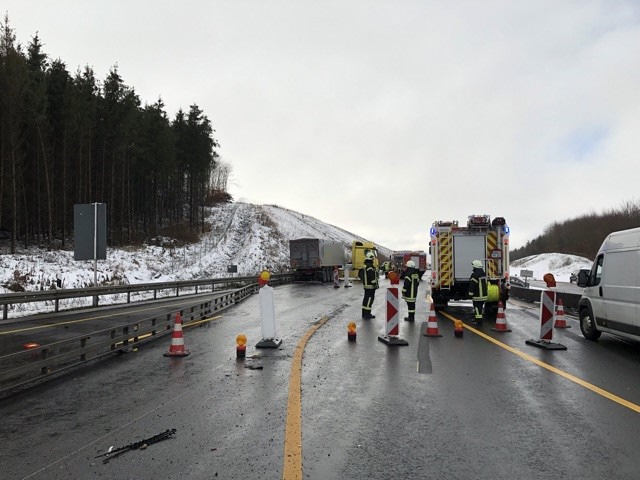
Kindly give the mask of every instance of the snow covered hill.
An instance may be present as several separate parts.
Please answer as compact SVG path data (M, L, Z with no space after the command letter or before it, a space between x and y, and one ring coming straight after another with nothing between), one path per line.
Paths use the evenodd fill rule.
M98 261L98 285L136 283L203 278L219 278L227 275L228 266L235 265L239 276L256 275L266 267L275 273L286 271L289 265L289 240L302 237L323 238L344 243L346 249L350 249L353 240L370 240L306 215L273 205L256 205L244 203L229 203L216 206L210 209L208 220L210 227L198 243L175 248L170 239L159 239L152 245L146 245L139 248L107 249L107 260ZM73 261L73 251L48 251L34 248L11 255L5 253L9 248L3 244L0 257L0 293L5 293L21 287L27 290L41 290L53 288L59 280L63 288L81 288L94 285L94 261ZM380 252L387 257L391 250L379 245Z
M287 270L289 263L288 240L303 237L321 238L343 242L347 249L353 240L369 240L304 214L273 205L256 205L236 202L211 208L208 220L210 231L204 234L199 243L175 248L169 239L160 239L153 245L146 245L138 248L108 249L106 261L98 261L98 285L224 277L228 275L227 268L236 264L238 276L256 275L265 267L276 273ZM6 253L8 249L6 245L0 245L0 294L21 288L28 290L42 290L54 288L58 281L65 288L81 288L94 285L94 261L73 261L73 251L48 251L40 249L31 249L12 255ZM541 279L546 272L552 272L558 281L568 281L570 273L590 266L590 260L570 255L549 254L530 257L513 262L510 273L517 277L521 269L533 270L534 278ZM391 253L387 247L379 246L381 254L387 256Z

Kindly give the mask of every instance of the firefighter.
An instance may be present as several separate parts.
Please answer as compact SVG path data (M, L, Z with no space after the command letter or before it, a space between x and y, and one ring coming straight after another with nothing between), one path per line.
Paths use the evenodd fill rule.
M404 320L413 322L415 319L415 309L418 286L420 281L419 274L414 261L410 260L406 262L406 269L402 272L400 276L404 281L402 291L402 298L407 302L408 312L408 316L403 318Z
M386 279L388 276L389 271L391 270L389 261L387 261L383 263L382 270Z
M473 260L472 264L473 270L469 283L469 295L472 299L474 311L474 321L471 323L475 326L482 326L483 314L483 309L484 303L487 299L487 277L480 260Z
M375 290L379 287L378 282L378 273L373 265L374 254L368 251L365 256L365 266L359 270L358 275L363 285L364 295L362 305L362 319L371 319L376 317L371 312L375 294Z
M333 272L334 288L340 288L339 279L339 268L338 266L334 266Z

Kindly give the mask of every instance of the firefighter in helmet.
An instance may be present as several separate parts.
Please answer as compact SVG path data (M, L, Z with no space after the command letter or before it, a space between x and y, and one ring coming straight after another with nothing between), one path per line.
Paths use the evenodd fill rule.
M373 303L375 296L375 290L379 287L378 282L378 273L373 265L374 256L372 252L367 252L365 255L364 267L360 269L358 274L363 285L364 295L362 305L362 318L367 319L371 319L376 317L371 313Z
M403 318L404 320L413 322L415 319L415 309L418 287L420 280L418 270L414 261L410 260L406 262L406 269L401 273L401 277L404 281L402 291L402 298L407 302L408 312L408 316Z
M487 299L487 277L480 260L473 260L472 264L473 270L469 283L469 295L472 299L474 311L474 321L471 323L475 326L482 326L483 314L483 308L484 304Z

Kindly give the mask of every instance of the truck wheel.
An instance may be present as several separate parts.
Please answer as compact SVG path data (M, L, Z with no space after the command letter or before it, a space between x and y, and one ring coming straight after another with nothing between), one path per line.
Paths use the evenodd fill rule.
M602 332L597 329L596 324L590 311L588 308L582 308L579 313L580 327L583 335L586 339L595 341L600 337Z

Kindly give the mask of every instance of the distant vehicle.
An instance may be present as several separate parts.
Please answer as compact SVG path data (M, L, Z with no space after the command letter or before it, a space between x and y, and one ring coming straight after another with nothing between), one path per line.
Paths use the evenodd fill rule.
M604 332L635 340L640 341L640 227L609 234L604 241L590 270L584 269L578 272L577 285L585 289L578 305L580 325L583 336L590 340L597 340Z
M414 251L408 250L406 251L394 251L391 256L392 260L392 264L396 272L400 272L404 270L408 261L413 259L418 269L418 273L421 279L427 269L427 254L423 251Z
M526 283L518 277L510 277L509 281L512 286L514 285L520 287L526 287Z
M302 238L289 241L290 251L290 264L291 268L294 272L294 281L319 281L324 283L333 281L333 271L334 267L341 268L345 263L346 258L344 245L338 242L314 238Z
M570 283L577 282L580 274L580 272L586 272L587 276L590 270L591 269L581 269L577 272L573 272L570 276Z
M478 260L482 262L490 284L488 288L488 300L485 304L490 310L497 311L498 300L506 301L502 294L505 284L508 280L509 256L509 229L503 217L495 217L492 221L488 215L470 215L466 226L460 226L457 221L436 221L431 225L429 252L431 256L431 293L435 309L446 309L449 300L468 299L469 281L472 271L471 261Z

